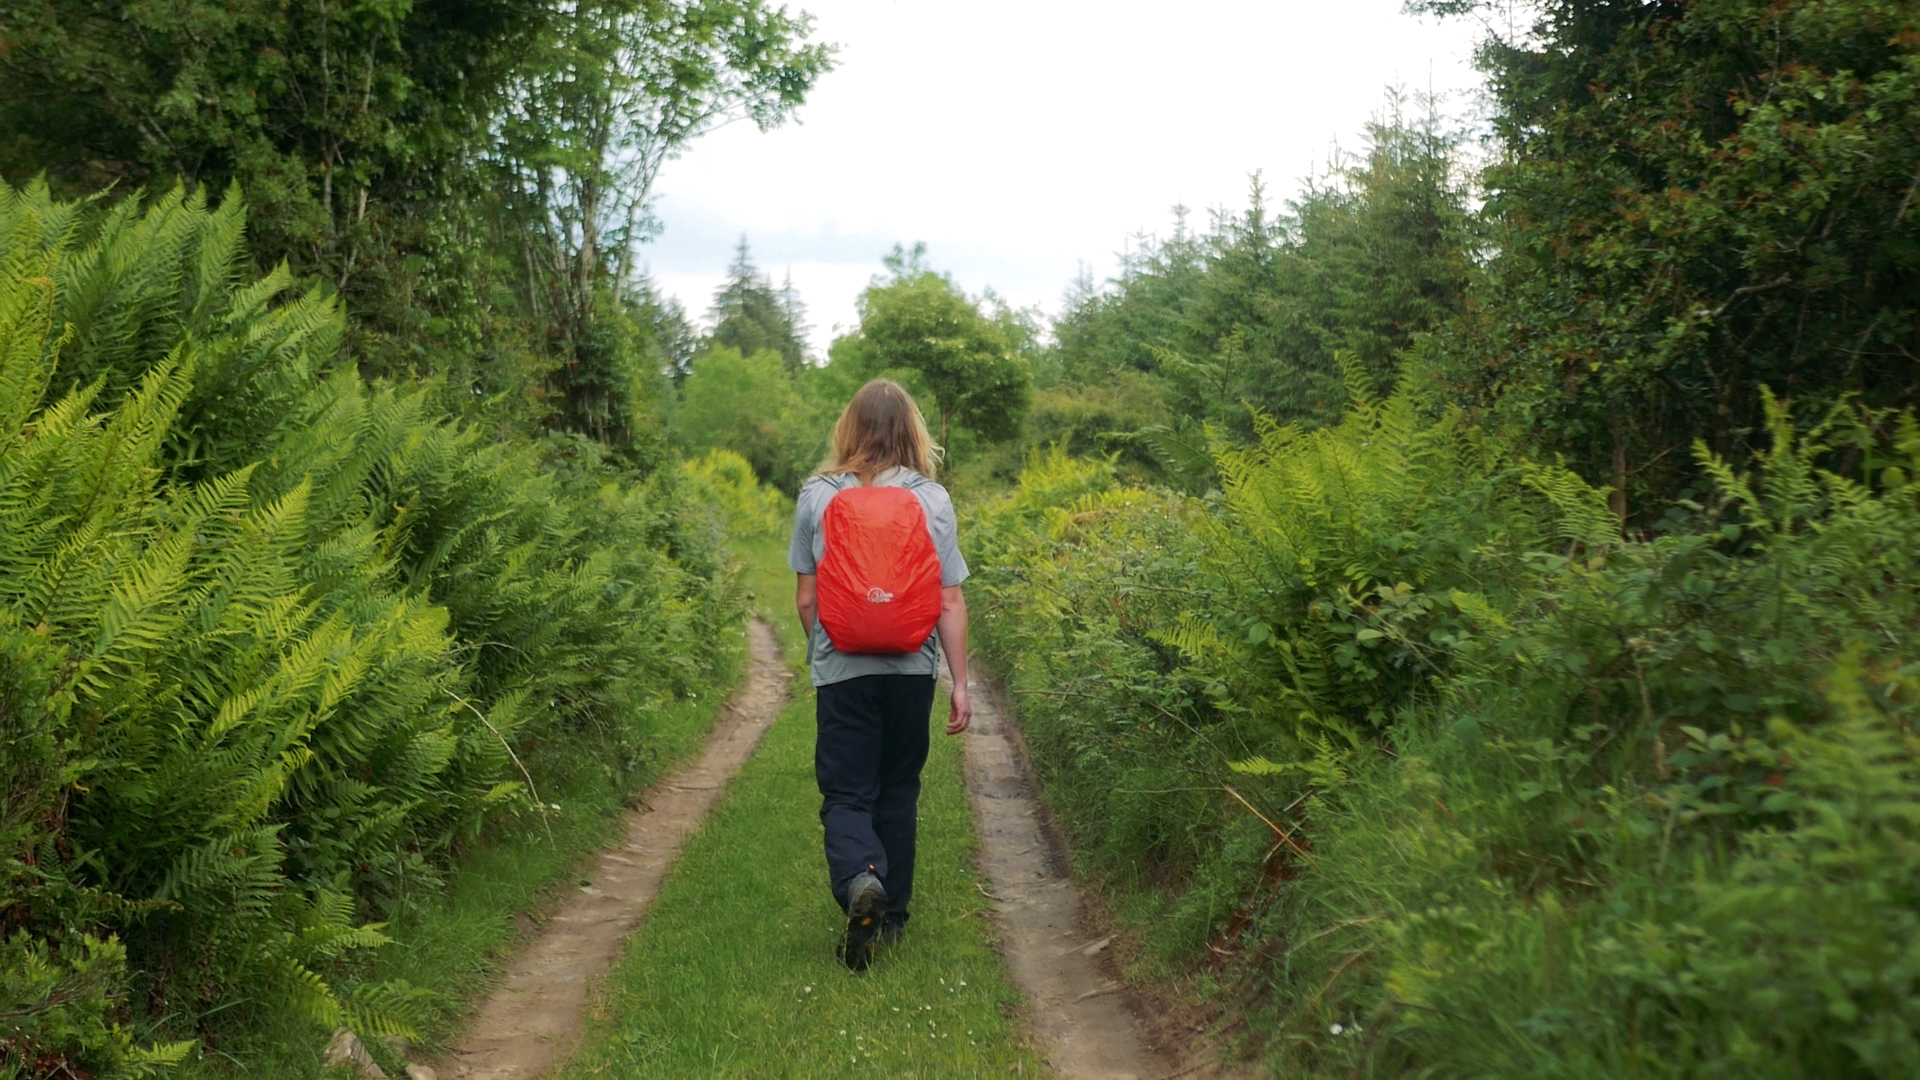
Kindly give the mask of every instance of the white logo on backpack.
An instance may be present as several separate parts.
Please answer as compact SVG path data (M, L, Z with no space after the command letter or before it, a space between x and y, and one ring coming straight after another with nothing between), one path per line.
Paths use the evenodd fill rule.
M867 600L871 603L880 604L889 603L894 599L894 595L875 585L867 591Z

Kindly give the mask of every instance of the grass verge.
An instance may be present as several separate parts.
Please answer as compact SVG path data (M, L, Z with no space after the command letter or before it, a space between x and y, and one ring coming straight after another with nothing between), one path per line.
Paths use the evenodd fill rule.
M795 578L786 565L787 541L785 536L762 535L735 541L735 548L743 557L742 579L751 609L773 627L789 668L804 675L807 662L805 637L800 628L794 604Z

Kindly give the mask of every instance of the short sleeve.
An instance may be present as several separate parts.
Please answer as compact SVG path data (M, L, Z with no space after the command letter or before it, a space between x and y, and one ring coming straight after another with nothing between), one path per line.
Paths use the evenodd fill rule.
M804 487L796 501L795 517L788 559L790 568L798 574L813 575L817 570L817 561L814 554L814 534L817 529L820 515L815 510L814 504L817 500L817 490L812 482Z
M940 485L929 485L925 501L928 512L928 524L942 568L942 587L952 587L962 584L971 574L960 550L957 535L957 517L949 494Z

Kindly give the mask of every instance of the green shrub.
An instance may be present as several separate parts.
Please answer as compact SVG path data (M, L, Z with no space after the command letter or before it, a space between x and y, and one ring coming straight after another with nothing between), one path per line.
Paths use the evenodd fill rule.
M1565 471L1526 461L1452 411L1432 420L1419 397L1405 389L1380 403L1353 392L1354 405L1338 425L1308 431L1261 422L1256 446L1215 450L1224 490L1219 513L1207 519L1209 604L1187 611L1180 627L1166 636L1192 660L1198 676L1216 682L1264 725L1289 732L1305 747L1326 736L1357 747L1449 671L1448 646L1467 624L1451 595L1462 588L1504 595L1528 584L1524 555L1543 549L1606 543L1616 534L1598 494Z
M1430 420L1410 391L1381 402L1361 401L1338 426L1308 431L1268 424L1256 447L1215 449L1224 492L1205 500L1119 486L1111 463L1074 461L1061 448L1031 461L1017 493L984 508L974 535L988 598L981 637L989 652L1011 665L1023 715L1062 772L1059 797L1072 807L1082 789L1088 802L1081 850L1102 865L1124 866L1141 858L1185 876L1220 844L1221 829L1247 813L1218 790L1230 762L1247 762L1256 777L1269 757L1299 758L1330 738L1349 750L1365 745L1448 672L1449 643L1471 624L1450 597L1462 587L1515 588L1532 573L1519 556L1541 544L1604 540L1610 527L1599 497L1565 472L1513 459L1454 414Z
M1743 1075L1901 1076L1912 1072L1916 869L1910 834L1920 802L1912 644L1920 555L1904 540L1920 522L1910 464L1920 443L1909 420L1874 455L1885 466L1875 488L1818 469L1827 445L1794 439L1784 408L1773 407L1771 448L1751 478L1702 453L1702 469L1719 478L1721 499L1696 532L1620 547L1591 562L1540 556L1541 584L1504 613L1481 607L1482 625L1460 646L1446 700L1411 717L1393 733L1397 758L1377 758L1320 797L1314 868L1274 903L1261 931L1300 943L1276 992L1285 1039L1275 1067L1316 1072L1426 1068L1565 1076L1684 1076L1738 1069ZM1366 1038L1327 1039L1334 1023L1367 1028Z
M975 635L983 651L998 662L1015 697L1039 766L1048 775L1055 810L1072 831L1080 856L1112 873L1151 880L1190 862L1196 849L1189 815L1175 811L1196 800L1187 792L1151 793L1179 787L1195 756L1212 751L1198 720L1208 706L1190 682L1171 677L1180 662L1175 651L1154 637L1194 595L1192 577L1200 551L1194 536L1202 514L1199 503L1174 494L1119 487L1111 463L1074 460L1059 448L1030 458L1020 489L971 515L964 537L975 572ZM1212 835L1212 821L1199 831Z
M1061 444L1074 455L1119 453L1118 464L1133 474L1156 475L1160 464L1135 434L1142 430L1171 424L1174 418L1165 401L1165 387L1157 377L1129 369L1120 369L1097 384L1071 384L1036 389L1026 424L1028 442L1043 445Z
M731 451L746 460L759 478L780 491L793 495L826 451L824 436L844 402L832 403L833 415L820 415L821 407L802 393L802 384L818 381L818 376L790 375L780 354L768 350L745 356L733 348L718 347L697 358L683 383L677 421L680 438L695 454L715 450Z
M759 481L750 463L738 454L728 450L716 449L699 458L683 462L682 471L685 481L699 493L698 502L713 508L716 514L710 524L716 543L722 537L749 540L785 536L792 523L792 504L775 490Z

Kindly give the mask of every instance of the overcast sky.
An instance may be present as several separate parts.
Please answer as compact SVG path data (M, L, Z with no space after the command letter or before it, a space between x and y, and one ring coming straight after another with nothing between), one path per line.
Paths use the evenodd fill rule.
M1293 195L1304 176L1321 170L1337 143L1352 149L1391 85L1450 94L1450 111L1466 113L1479 80L1469 64L1475 24L1402 15L1401 0L1188 0L1183 4L1071 0L808 0L794 5L815 15L815 39L839 45L838 69L824 76L794 122L764 135L745 122L708 134L663 169L654 190L663 233L641 251L658 284L702 321L741 235L777 286L788 273L807 307L816 351L856 321L853 303L894 243L927 242L929 262L975 294L988 286L1018 306L1039 305L1051 314L1083 264L1104 279L1136 232L1166 232L1174 204L1204 211L1244 206L1249 174L1262 170L1276 202Z

